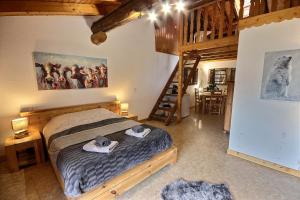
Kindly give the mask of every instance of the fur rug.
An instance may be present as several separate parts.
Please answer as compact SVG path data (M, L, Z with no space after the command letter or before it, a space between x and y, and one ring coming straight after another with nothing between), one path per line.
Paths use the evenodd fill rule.
M164 187L162 191L161 196L163 200L231 200L233 199L231 194L229 190L225 184L212 184L202 181L187 181L183 179L179 179L174 182Z

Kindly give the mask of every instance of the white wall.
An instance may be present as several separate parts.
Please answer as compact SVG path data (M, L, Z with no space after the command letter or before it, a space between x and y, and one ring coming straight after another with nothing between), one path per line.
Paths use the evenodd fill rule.
M90 41L91 32L85 18L72 16L68 17L55 16L45 17L0 17L0 91L1 95L0 102L0 154L3 154L3 142L5 137L13 132L10 127L10 120L17 117L21 107L52 107L108 101L112 100L116 96L122 101L129 102L129 109L131 113L138 114L140 119L147 117L174 67L177 61L177 57L155 52L154 31L153 25L145 19L138 20L113 30L109 32L107 41L99 46L94 45ZM35 76L35 70L33 66L32 51L37 51L104 58L108 58L108 88L77 90L38 91Z
M188 93L190 94L190 105L191 107L195 105L195 99L194 94L195 88L204 88L208 86L208 82L209 70L215 68L235 68L236 66L236 60L222 60L218 61L208 61L200 62L198 66L198 84L196 85L189 86L187 92ZM226 87L226 86L217 86L221 89L227 88Z
M260 99L260 89L261 85L265 52L272 51L300 49L300 19L293 19L295 20L286 21L279 23L274 23L255 28L247 29L240 32L239 46L234 98L232 125L229 148L233 150L295 169L300 169L300 103L296 102L265 100Z

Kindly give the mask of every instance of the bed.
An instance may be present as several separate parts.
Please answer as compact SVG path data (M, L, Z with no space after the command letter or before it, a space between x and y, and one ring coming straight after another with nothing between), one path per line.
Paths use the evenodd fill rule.
M89 104L83 105L32 111L33 112L22 112L20 116L29 118L29 127L30 131L39 131L43 136L48 154L53 168L63 190L68 199L115 199L116 196L120 195L167 165L175 163L177 159L177 149L172 144L172 140L169 134L164 130L144 124L143 126L152 129L151 133L144 138L137 138L130 136L124 135L125 130L141 123L120 116L115 113L119 113L119 104L116 102L107 102L105 103ZM117 140L119 144L113 152L105 154L82 151L82 146L100 134L113 140Z

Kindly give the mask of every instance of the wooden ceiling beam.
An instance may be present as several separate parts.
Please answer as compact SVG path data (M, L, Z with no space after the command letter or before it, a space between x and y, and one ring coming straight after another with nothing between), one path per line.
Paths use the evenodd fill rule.
M202 55L200 54L216 53L220 53L227 52L236 51L237 53L238 47L237 45L232 45L234 46L228 46L224 47L216 48L201 50L197 50L189 52L185 52L188 54L191 53L198 54Z
M130 0L121 5L120 7L104 17L93 23L92 27L91 28L92 32L95 34L99 32L106 32L118 26L120 26L133 20L139 18L142 13L141 12L147 9L153 5L154 3L158 1L159 0Z
M114 4L101 5L97 6L93 4L89 4L67 3L57 2L25 1L0 1L0 16L8 16L41 15L70 15L81 16L86 15L90 16L97 15L105 15L109 13L114 9L120 5L118 4L112 5Z
M228 59L236 59L237 57L237 55L235 54L231 55L221 56L217 56L205 57L201 58L201 61L215 60Z

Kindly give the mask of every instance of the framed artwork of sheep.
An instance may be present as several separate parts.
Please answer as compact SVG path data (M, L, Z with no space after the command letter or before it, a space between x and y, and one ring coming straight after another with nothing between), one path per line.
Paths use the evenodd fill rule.
M107 59L76 56L58 54L39 52L33 52L34 66L35 68L38 87L39 90L47 90L70 89L100 88L108 87L107 64Z
M282 51L270 52L265 53L264 67L261 90L261 98L264 99L280 100L291 101L300 101L300 50L290 50L286 51Z

